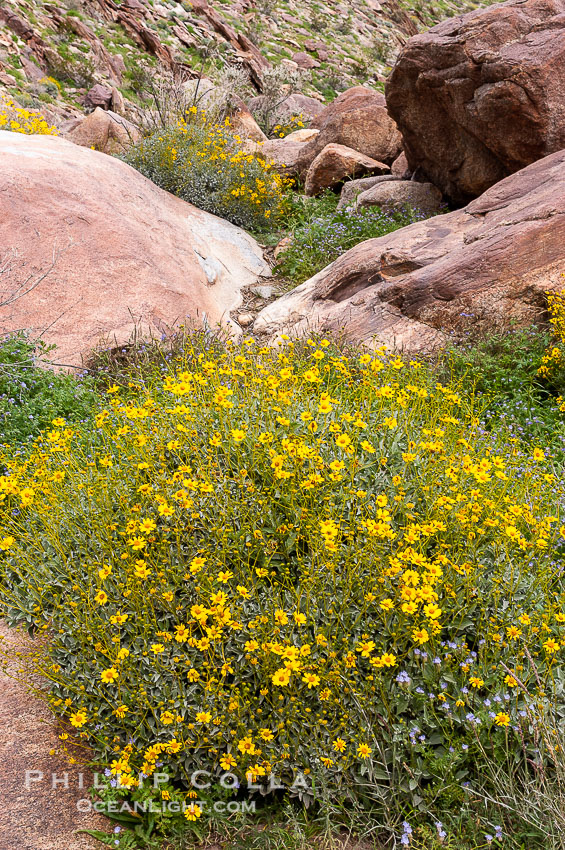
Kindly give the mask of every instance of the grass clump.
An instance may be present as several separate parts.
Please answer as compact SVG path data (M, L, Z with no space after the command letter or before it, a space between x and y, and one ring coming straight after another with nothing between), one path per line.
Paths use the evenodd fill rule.
M355 212L337 209L338 197L330 191L315 199L305 198L296 200L289 224L291 235L289 244L280 257L277 271L299 284L307 280L354 246L365 240L381 236L425 218L422 214L411 210L399 212L388 212L375 207L362 208Z
M244 152L241 140L229 132L229 123L212 124L197 107L192 107L175 127L157 132L131 147L124 157L126 161L159 186L202 209L226 219L237 225L256 232L268 229L282 220L286 210L286 183L262 157Z
M509 756L515 764L539 758L538 719L548 705L562 705L565 594L563 588L565 490L548 451L483 431L472 402L457 383L442 385L426 367L377 353L339 352L324 340L263 350L249 340L240 347L214 345L207 335L193 335L162 375L113 386L90 424L70 427L58 419L26 455L5 452L1 489L0 576L2 609L12 623L24 622L51 636L37 667L51 680L50 706L68 719L126 795L152 795L179 804L173 827L199 828L208 818L206 802L228 772L235 775L239 796L259 787L267 796L272 774L284 794L313 804L321 815L350 819L352 807L371 812L383 838L402 835L440 820L442 832L464 829L473 847L479 833L518 828L488 796L486 761ZM209 770L210 791L194 790L194 770ZM145 778L168 773L168 783L150 790Z
M551 445L561 458L565 452L565 434L562 397L565 393L565 375L560 362L560 345L546 328L533 326L528 328L516 328L491 334L485 339L466 344L453 345L440 357L439 373L444 380L465 380L473 387L481 406L481 419L490 430L503 430L524 443L536 441Z
M56 374L41 365L41 361L46 359L49 350L43 343L31 340L22 332L3 337L0 341L0 442L16 445L35 437L52 422L53 418L63 416L67 422L75 422L86 419L90 414L99 397L95 391L93 382L86 377L79 380L68 374Z

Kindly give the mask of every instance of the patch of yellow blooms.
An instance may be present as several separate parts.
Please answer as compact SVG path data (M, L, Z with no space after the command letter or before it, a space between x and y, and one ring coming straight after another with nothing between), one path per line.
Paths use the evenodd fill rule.
M0 130L5 130L28 135L36 134L47 135L58 135L56 127L50 126L43 116L39 113L22 108L11 99L5 96L0 96Z
M556 371L565 367L565 292L557 292L548 294L547 299L550 318L550 326L555 339L554 343L547 350L542 359L542 364L538 371L539 375L544 378L550 378ZM561 411L565 412L565 399L560 396L557 400Z
M26 455L5 451L6 474L0 479L2 604L55 634L42 670L53 682L51 705L74 725L125 784L136 785L138 771L152 775L158 762L173 763L182 775L204 764L256 777L298 768L331 773L334 783L353 782L360 761L383 758L391 728L409 751L413 723L461 753L460 743L522 723L521 735L544 700L551 699L553 671L565 646L563 484L554 474L549 453L483 434L461 387L438 385L424 367L378 351L343 356L324 340L266 350L249 339L241 346L211 347L205 338L192 337L183 358L152 383L109 388L107 401L88 427L73 429L57 419ZM481 717L481 726L473 729L469 717Z

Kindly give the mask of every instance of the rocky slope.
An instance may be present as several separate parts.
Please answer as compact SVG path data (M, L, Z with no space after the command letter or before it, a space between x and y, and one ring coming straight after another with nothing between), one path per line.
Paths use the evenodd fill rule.
M85 102L86 92L99 82L113 90L112 109L132 117L142 99L145 82L139 68L146 63L154 69L181 70L188 77L204 72L213 78L226 65L242 66L249 74L252 89L262 91L261 72L270 65L304 69L310 77L305 90L327 99L349 86L370 80L378 87L398 50L408 37L446 17L482 5L474 0L281 0L83 0L0 0L0 87L25 106L37 108L59 121L97 105Z

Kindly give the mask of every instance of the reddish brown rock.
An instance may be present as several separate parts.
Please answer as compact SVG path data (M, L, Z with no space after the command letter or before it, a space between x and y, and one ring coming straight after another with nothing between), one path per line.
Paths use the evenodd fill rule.
M313 121L312 126L320 130L320 134L305 147L300 169L304 172L327 144L343 145L380 162L390 165L397 157L401 150L401 137L396 125L388 114L384 94L362 86L357 86L343 93L325 109L323 113Z
M230 115L230 128L233 133L244 139L248 139L258 142L263 142L268 139L258 125L252 114L243 101L239 101L234 107Z
M156 31L142 23L139 19L139 15L133 10L128 9L125 5L116 8L113 3L109 10L111 19L117 20L139 47L155 56L161 63L171 70L175 70L177 66L170 47L162 43Z
M298 176L298 164L305 143L285 139L270 140L257 147L256 152L267 161L273 164L274 168L282 175L290 177L294 177Z
M110 109L113 95L112 88L100 84L96 84L83 96L82 103L86 110L93 110L99 107L100 108L106 110Z
M320 63L308 54L304 52L296 52L292 57L292 61L295 62L298 67L303 70L309 70L320 67Z
M33 28L28 22L17 15L10 9L4 7L0 7L0 21L6 24L8 28L24 41L28 41L33 38L34 34Z
M354 208L356 200L360 195L379 183L399 180L400 179L389 174L380 176L371 176L346 182L341 189L340 198L338 205L338 209L348 208L349 207Z
M565 258L565 150L541 160L502 181L463 209L415 224L385 236L361 243L308 281L262 310L253 329L276 339L282 332L297 336L319 331L323 333L343 333L352 341L411 351L435 349L445 343L447 332L468 330L471 325L476 334L507 327L509 323L528 324L544 312L546 291L562 289Z
M87 42L91 49L95 68L101 74L109 78L110 82L121 84L122 76L126 69L125 63L121 54L110 54L104 44L90 27L78 17L68 15L56 7L49 4L48 10L51 21L60 29L64 31L71 30L78 38Z
M301 116L305 123L311 122L325 110L325 105L316 99L296 92L274 105L267 116L270 104L266 97L262 95L255 97L248 101L248 105L254 117L260 120L268 119L267 123L273 126L277 124L286 124L293 118Z
M348 178L352 178L367 174L386 174L389 170L388 166L345 146L336 144L327 144L314 160L307 172L305 184L305 194L309 196L316 196L326 190L342 183Z
M56 137L0 132L0 243L14 252L5 258L13 271L2 276L3 295L8 297L30 273L33 281L41 273L50 272L32 289L10 303L3 296L0 311L0 333L23 327L57 345L56 362L76 364L98 343L121 344L128 340L137 326L143 332L161 332L190 316L191 323L230 326L230 312L242 304L241 287L255 284L259 276L270 274L258 244L244 231L165 192L123 162Z
M386 87L388 109L401 128L409 167L430 180L456 202L465 202L477 196L506 176L554 151L565 149L565 0L511 0L505 3L451 19L409 40L398 59Z
M248 72L252 83L258 92L262 92L262 73L266 68L270 67L270 63L252 41L244 33L239 33L224 20L215 9L211 8L206 0L193 0L192 5L193 11L204 16L214 31L232 46L238 53L239 59Z
M391 174L401 179L405 179L410 173L406 156L403 151L398 158L394 161L391 167Z
M327 50L327 46L325 42L320 40L311 39L307 39L304 43L305 49L311 52L317 52Z
M309 141L318 135L319 131L315 129L305 128L291 132L284 137L287 142L290 141L299 142L303 143Z

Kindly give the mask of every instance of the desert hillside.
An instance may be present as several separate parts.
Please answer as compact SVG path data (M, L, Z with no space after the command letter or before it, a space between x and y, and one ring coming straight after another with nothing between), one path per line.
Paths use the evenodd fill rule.
M306 91L328 100L352 85L368 82L380 86L399 49L409 36L447 17L477 7L475 0L443 0L409 3L402 0L348 0L344 2L322 2L318 0L207 0L165 0L161 4L152 0L55 0L51 3L34 0L3 0L0 10L0 85L23 105L69 116L82 107L85 92L98 82L115 86L125 100L126 114L140 102L144 80L141 69L183 69L188 76L202 73L215 79L227 65L247 68L251 73L253 86L261 93L259 69L267 64L307 70Z

